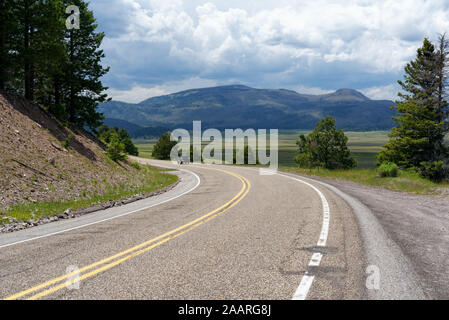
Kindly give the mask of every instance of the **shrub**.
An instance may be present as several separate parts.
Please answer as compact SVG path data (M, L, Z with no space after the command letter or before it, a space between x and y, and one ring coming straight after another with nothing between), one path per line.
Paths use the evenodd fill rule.
M107 146L107 153L110 159L114 161L123 161L126 159L126 155L124 154L125 148L124 144L120 141L119 137L115 134L114 133L111 137L109 144Z
M153 149L152 156L153 158L161 160L169 160L171 152L172 148L178 143L175 141L171 141L171 137L170 133L166 133L160 137Z
M131 162L130 165L134 168L138 170L142 169L141 168L140 164L136 162Z
M399 170L398 166L394 163L390 162L383 162L378 169L379 176L382 177L397 177L399 172Z
M124 129L119 129L118 127L110 128L106 125L102 125L98 130L97 137L107 145L109 144L113 136L117 136L119 140L124 146L124 150L128 155L138 156L139 154L137 147L135 146L126 130Z
M71 134L70 133L62 143L62 145L65 149L69 149L71 141L73 140L74 136Z
M443 161L435 161L431 162L421 162L420 173L421 176L435 182L440 182L449 176L449 166L444 164Z

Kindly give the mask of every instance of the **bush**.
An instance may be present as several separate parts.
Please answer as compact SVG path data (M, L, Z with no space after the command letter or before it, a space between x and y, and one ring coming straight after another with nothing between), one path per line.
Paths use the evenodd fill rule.
M440 182L449 176L449 166L444 164L443 161L435 161L431 162L421 162L420 173L421 176L435 182Z
M178 143L175 141L171 141L171 137L170 133L166 133L160 137L153 149L152 156L153 158L161 160L170 160L170 156L172 148Z
M97 137L107 145L111 142L111 137L115 136L120 140L118 141L124 145L124 152L130 155L136 156L140 155L137 148L132 141L129 135L125 129L119 129L118 127L110 128L106 125L102 125L98 130Z
M394 163L390 162L383 162L378 169L379 176L382 177L397 177L399 172L399 170L398 166Z
M69 149L71 141L74 139L74 136L71 134L70 133L62 143L62 145L65 149Z
M114 161L123 161L126 159L126 155L124 154L125 148L124 144L122 143L117 135L112 135L109 143L107 146L107 153L110 159Z
M298 148L298 156L294 159L300 167L307 168L314 168L319 167L332 170L337 169L348 169L357 167L357 162L352 156L347 146L348 139L343 130L337 129L334 118L328 116L319 122L313 131L307 136L301 134L297 142Z
M139 163L135 162L131 162L130 165L134 168L138 170L141 170L141 167Z

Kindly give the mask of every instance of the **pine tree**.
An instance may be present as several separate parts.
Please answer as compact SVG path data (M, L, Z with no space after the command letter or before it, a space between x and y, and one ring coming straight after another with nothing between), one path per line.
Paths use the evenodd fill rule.
M64 44L65 26L65 9L62 0L46 0L41 7L42 18L38 35L39 42L36 49L39 56L36 66L35 101L59 118L63 117L64 111L61 99L60 79L64 77L63 69L67 61L67 56Z
M62 42L63 29L62 22L64 11L61 0L21 0L19 1L2 1L2 6L7 7L6 23L3 28L8 39L6 46L6 58L7 68L3 69L3 74L7 76L12 91L18 94L23 94L28 100L35 101L42 104L47 103L47 83L50 74L64 55L64 48Z
M436 166L442 168L442 162L447 156L447 149L444 145L444 137L447 132L448 105L445 99L446 79L447 75L445 71L447 60L447 42L444 35L440 39L440 47L439 51L428 39L424 40L422 47L418 49L416 59L407 64L405 68L405 81L398 81L405 93L398 93L400 99L394 107L399 115L393 118L398 123L390 135L390 140L378 157L379 163L388 162L393 162L404 168L416 168L421 169L422 175L426 175L425 171L433 170Z
M435 141L432 161L438 160L446 160L449 155L449 149L444 143L445 136L449 133L449 105L447 101L448 95L447 91L448 87L449 67L448 69L449 57L449 41L445 32L444 34L440 35L438 41L438 50L436 54L435 64L436 72L436 98L437 102L436 107L436 123L440 124L439 129L432 140Z
M25 0L21 1L12 1L14 18L17 20L17 26L16 33L14 36L14 42L11 49L16 52L15 61L15 65L19 65L22 67L15 70L16 73L15 78L23 81L24 95L27 100L34 101L35 75L35 66L40 57L37 48L39 44L39 35L43 17L41 13L43 2L42 0Z
M88 10L88 5L85 1L77 0L73 1L66 1L65 4L78 6L80 10L80 29L72 29L66 31L66 42L65 44L68 58L68 62L65 68L64 85L66 89L64 93L65 97L67 120L81 127L86 125L92 129L97 128L101 123L103 116L96 110L99 103L107 101L107 95L103 92L108 89L102 85L100 78L106 74L109 70L101 65L101 59L105 57L103 51L99 49L104 37L104 33L96 33L97 26L92 11Z
M96 111L99 103L107 101L107 95L103 93L107 88L102 85L100 78L110 70L101 66L101 59L105 57L103 51L99 49L105 34L96 32L97 26L92 12L88 8L88 2L80 0L14 0L0 1L0 89L7 87L11 91L39 104L44 108L62 120L70 122L80 127L87 126L94 130L101 123L102 115ZM68 29L66 25L66 7L76 5L80 11L80 29Z

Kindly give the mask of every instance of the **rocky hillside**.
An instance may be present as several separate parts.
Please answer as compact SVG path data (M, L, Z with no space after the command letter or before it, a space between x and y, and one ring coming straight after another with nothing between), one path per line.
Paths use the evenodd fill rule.
M143 127L154 127L158 126L174 128L178 127L191 128L193 120L201 120L204 127L223 129L228 128L263 128L294 129L312 129L320 119L328 115L334 117L338 126L347 130L363 131L378 130L390 130L394 124L392 117L395 113L389 108L395 103L385 100L371 100L358 91L349 89L340 89L333 93L322 95L311 95L301 94L294 91L281 89L256 89L239 85L189 90L160 97L154 97L137 104L131 104L113 101L100 105L100 110L109 118L125 120Z
M140 187L148 182L149 176L142 173L135 167L128 163L121 163L117 164L108 159L105 152L100 143L89 133L65 127L37 106L17 97L0 93L0 213L5 213L13 205L23 203L48 202L83 199L107 193L114 189L127 190Z

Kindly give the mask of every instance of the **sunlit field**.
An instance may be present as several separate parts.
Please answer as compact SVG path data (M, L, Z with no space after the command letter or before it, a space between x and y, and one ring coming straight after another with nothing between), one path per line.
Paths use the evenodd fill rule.
M388 132L384 131L377 131L375 132L345 132L349 139L348 145L353 155L358 163L358 168L363 169L370 169L375 168L376 158L377 154L388 141ZM281 166L292 167L297 166L293 159L297 153L297 147L296 142L300 134L307 134L310 132L297 130L282 130L279 134L279 162ZM156 139L150 140L139 139L134 141L138 148L140 157L151 158L151 153L154 145L157 141Z

